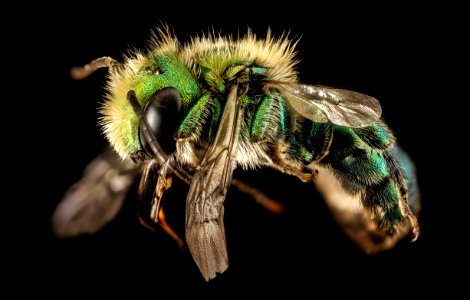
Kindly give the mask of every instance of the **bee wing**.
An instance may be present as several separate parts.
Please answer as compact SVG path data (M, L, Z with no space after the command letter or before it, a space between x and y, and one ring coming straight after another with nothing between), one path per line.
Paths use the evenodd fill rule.
M129 159L124 161L112 150L108 148L86 166L82 178L68 189L62 200L57 207L52 217L52 228L55 235L59 237L70 237L85 233L93 233L97 231L116 216L121 207L127 192L138 173L139 167Z
M215 277L217 273L223 273L228 267L228 259L223 220L224 209L223 204L229 187L231 183L233 171L236 166L235 155L238 144L238 138L241 124L242 114L239 97L237 97L237 85L230 90L215 138L203 158L192 179L187 199L186 210L186 240L191 253L203 276L207 280Z
M382 112L380 104L378 100L372 97L356 92L348 90L323 87L298 83L283 83L278 85L281 90L285 92L287 100L294 109L297 112L304 117L315 122L319 122L324 123L329 121L334 124L357 128L368 126L374 121L380 118Z

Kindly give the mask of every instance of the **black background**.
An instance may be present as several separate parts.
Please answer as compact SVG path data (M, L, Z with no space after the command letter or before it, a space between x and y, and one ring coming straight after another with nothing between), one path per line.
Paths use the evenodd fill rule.
M32 207L35 218L23 222L27 229L17 235L28 255L33 254L39 266L23 268L19 278L47 278L41 289L51 292L63 290L86 293L97 287L95 291L149 293L154 297L167 290L178 296L185 293L213 295L299 293L317 294L324 291L333 296L346 291L351 295L377 294L400 295L406 290L421 292L444 288L449 292L455 291L441 281L452 275L439 268L460 265L452 259L456 254L455 240L446 226L452 220L449 197L441 181L443 174L440 161L446 147L439 132L440 125L429 121L438 109L432 104L433 90L438 89L435 78L441 63L438 47L445 31L424 8L364 8L282 7L266 6L262 9L253 9L245 4L231 3L215 12L182 5L126 6L97 11L94 7L61 8L60 13L38 16L29 33L37 40L25 50L42 58L30 64L41 83L29 105L40 126L39 160L34 160L34 195ZM151 30L161 23L169 24L182 42L188 41L190 36L203 33L213 28L223 34L245 33L248 26L262 38L269 25L276 35L290 30L291 37L301 37L297 50L301 61L298 66L301 82L346 88L374 96L381 101L384 116L403 147L416 162L422 194L421 235L417 242L402 241L393 250L367 257L337 227L313 185L302 183L292 177L266 170L244 173L237 170L236 175L254 183L286 206L283 215L271 215L247 196L232 188L225 203L225 220L230 266L226 272L208 283L204 281L187 250L180 251L172 240L162 232L150 232L139 224L136 217L135 188L131 191L118 217L96 234L58 241L51 234L49 224L52 212L68 187L80 178L83 167L106 145L97 125L99 102L103 99L106 71L100 70L84 81L73 81L69 76L70 67L84 64L97 57L110 56L119 60L132 48L144 49ZM184 203L188 187L177 181L167 195L164 203L170 224L182 235L184 227Z

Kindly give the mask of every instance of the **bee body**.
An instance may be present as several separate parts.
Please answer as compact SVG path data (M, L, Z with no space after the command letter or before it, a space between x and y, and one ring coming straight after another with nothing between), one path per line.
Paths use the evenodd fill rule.
M353 128L327 123L314 122L304 118L289 107L287 102L281 92L276 90L266 91L266 84L275 80L267 75L268 65L255 65L256 61L236 60L229 65L223 64L219 71L209 67L211 60L206 58L206 64L202 66L196 64L196 69L202 69L198 80L206 91L199 96L199 103L185 115L185 122L181 123L176 133L177 147L177 158L181 157L180 162L193 168L197 167L213 136L214 129L218 125L225 95L226 87L233 81L238 80L245 84L248 91L243 102L245 108L239 138L240 144L234 160L244 169L264 167L270 167L295 176L304 181L312 180L317 172L316 167L331 169L346 190L352 194L361 194L362 204L374 214L382 227L392 231L404 218L400 206L400 198L406 196L408 187L405 183L405 178L397 159L393 154L395 138L385 123L379 120L367 127ZM222 60L220 56L213 55L212 62ZM229 77L225 75L234 70L240 71ZM279 76L285 79L292 80L289 76ZM258 72L252 72L256 68Z
M98 66L110 66L107 96L101 111L103 116L100 122L107 139L123 160L131 158L145 163L140 189L141 197L150 199L151 219L157 221L163 192L170 187L173 173L190 184L186 207L186 240L193 256L203 275L207 280L224 271L228 266L223 219L223 204L235 168L252 169L269 167L297 177L304 182L314 181L340 225L365 251L371 253L390 248L401 238L412 230L415 238L419 233L415 215L409 207L419 210L418 192L412 162L396 144L394 134L381 119L381 106L375 98L351 91L304 84L298 81L295 65L294 43L285 37L273 38L269 32L265 39L259 41L252 32L237 40L212 35L195 38L183 46L166 30L160 30L147 54L137 53L122 65L109 58L103 58L93 62ZM86 65L81 72L88 70Z

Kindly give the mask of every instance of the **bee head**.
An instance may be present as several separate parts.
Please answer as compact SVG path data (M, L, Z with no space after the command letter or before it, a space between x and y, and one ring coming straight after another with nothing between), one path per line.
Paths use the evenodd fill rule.
M166 152L174 151L175 144L173 135L176 130L180 110L188 108L191 102L200 92L195 76L180 58L177 44L172 42L171 45L167 44L155 48L147 54L136 53L134 57L127 59L125 63L117 67L110 69L107 88L108 94L101 110L102 115L100 123L107 138L122 158L126 158L142 150L150 154L147 142L142 136L140 120L133 110L126 97L129 91L134 91L140 106L154 136L160 143Z

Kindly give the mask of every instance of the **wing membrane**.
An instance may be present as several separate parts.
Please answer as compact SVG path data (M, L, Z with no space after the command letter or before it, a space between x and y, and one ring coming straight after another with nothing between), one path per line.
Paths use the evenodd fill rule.
M68 190L59 204L54 213L52 219L52 228L56 236L61 237L72 237L80 234L96 232L116 216L120 209L127 193L127 192L138 173L139 166L130 160L122 161L120 157L112 150L108 148L97 157L86 167L83 177Z
M228 259L223 220L224 209L223 204L232 179L232 173L236 166L234 158L238 143L238 137L240 129L242 111L237 93L237 86L233 86L229 93L218 130L213 142L205 154L199 167L194 174L187 197L186 214L186 240L191 253L203 276L207 280L215 277L217 273L223 273L228 267Z
M334 124L356 128L368 126L374 121L380 118L382 112L380 104L377 99L360 93L348 90L331 88L297 83L287 83L285 84L279 84L278 87L287 94L287 99L291 106L302 116L315 122L319 122L323 123L329 121Z

